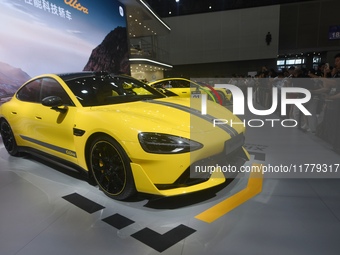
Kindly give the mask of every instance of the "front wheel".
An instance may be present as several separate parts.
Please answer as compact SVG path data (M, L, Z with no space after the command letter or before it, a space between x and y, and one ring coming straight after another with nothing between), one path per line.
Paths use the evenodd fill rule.
M2 120L0 124L0 131L4 145L8 153L13 156L20 156L20 154L15 138L12 130L9 124L6 120Z
M112 138L107 136L99 136L91 144L89 154L89 168L96 182L102 191L108 196L117 200L123 200L128 198L135 194L136 190L130 165L130 161L126 153L119 143Z

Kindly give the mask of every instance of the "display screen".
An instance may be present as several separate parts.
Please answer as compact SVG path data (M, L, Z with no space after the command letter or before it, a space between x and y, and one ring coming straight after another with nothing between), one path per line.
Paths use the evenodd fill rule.
M340 38L340 26L330 26L329 30L329 34L328 38L331 40L339 40Z

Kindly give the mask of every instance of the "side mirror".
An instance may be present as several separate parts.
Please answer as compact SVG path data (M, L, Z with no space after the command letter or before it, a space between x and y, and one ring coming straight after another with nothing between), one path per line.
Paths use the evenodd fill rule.
M67 107L63 108L58 108L61 106L63 106L63 102L61 98L56 96L49 96L43 99L42 98L42 103L44 106L51 107L51 109L55 110L59 112L63 113L67 112Z

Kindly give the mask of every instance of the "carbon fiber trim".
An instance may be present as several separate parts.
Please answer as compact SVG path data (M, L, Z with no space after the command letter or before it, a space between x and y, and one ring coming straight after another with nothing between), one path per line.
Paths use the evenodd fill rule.
M24 140L34 143L47 148L67 155L72 157L77 158L77 155L75 151L70 150L53 145L37 140L26 136L20 135L20 137Z

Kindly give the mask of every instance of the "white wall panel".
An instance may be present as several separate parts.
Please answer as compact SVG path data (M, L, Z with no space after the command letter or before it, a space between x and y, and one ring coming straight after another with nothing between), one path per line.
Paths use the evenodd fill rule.
M166 23L170 26L172 30L170 34L159 38L159 42L163 45L162 47L169 49L170 55L170 63L174 65L178 65L198 63L207 63L244 60L277 58L278 50L279 20L280 5L263 7L201 14L174 17L164 19ZM268 47L265 41L265 36L269 31L272 35L272 42Z

